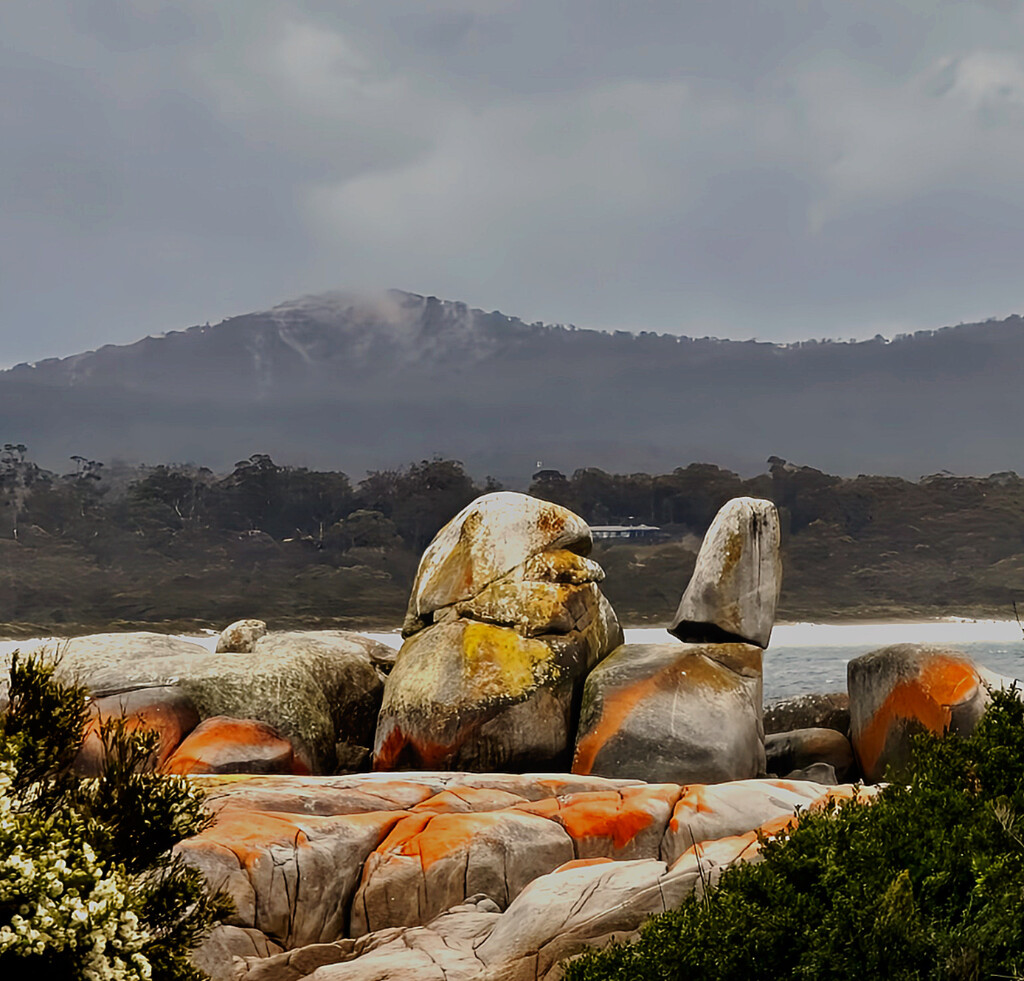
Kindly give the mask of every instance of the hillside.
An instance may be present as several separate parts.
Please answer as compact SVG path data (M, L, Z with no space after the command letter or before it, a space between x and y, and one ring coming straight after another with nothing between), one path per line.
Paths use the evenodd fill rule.
M41 469L15 448L0 452L0 635L33 636L139 625L186 628L222 625L240 617L256 616L277 625L396 626L401 622L420 554L439 528L469 501L485 490L453 461L429 461L351 482L345 474L282 467L258 454L221 476L204 469L162 466L118 474L87 460L64 477ZM549 470L529 488L532 494L568 505L596 525L641 521L660 525L661 535L650 543L598 541L593 554L608 574L601 587L626 624L667 622L691 574L700 540L719 507L732 497L750 494L775 500L782 518L784 575L779 618L816 620L971 615L1011 616L1014 602L1024 607L1024 480L1009 472L982 478L931 477L917 482L891 477L842 478L775 459L766 473L747 479L713 465L694 465L658 475L614 475L589 467L566 477Z
M1015 467L1020 456L1019 385L1024 373L1024 322L1020 317L856 343L810 341L789 345L590 330L535 324L441 300L395 291L384 295L328 294L182 331L0 372L0 439L28 444L39 461L56 468L71 455L146 462L189 461L225 470L240 453L267 452L282 462L359 473L437 454L462 460L475 474L492 473L507 483L524 485L538 462L568 470L586 464L614 471L662 471L700 459L713 459L742 472L754 472L770 454L810 460L838 474L881 472L911 477L942 470L983 474Z

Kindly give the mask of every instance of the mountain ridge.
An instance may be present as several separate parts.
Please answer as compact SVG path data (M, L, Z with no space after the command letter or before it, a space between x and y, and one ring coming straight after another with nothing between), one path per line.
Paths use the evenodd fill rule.
M538 460L561 469L592 465L611 470L662 470L704 459L749 472L771 455L816 462L838 473L883 472L913 476L943 469L980 473L1019 468L1017 392L1024 369L1024 321L1019 317L861 341L809 341L790 344L598 330L537 323L455 302L395 290L380 294L340 291L311 295L238 317L0 371L0 439L27 443L40 460L77 454L142 461L191 460L219 468L249 451L269 452L283 461L360 472L439 454L461 459L473 470L524 483Z

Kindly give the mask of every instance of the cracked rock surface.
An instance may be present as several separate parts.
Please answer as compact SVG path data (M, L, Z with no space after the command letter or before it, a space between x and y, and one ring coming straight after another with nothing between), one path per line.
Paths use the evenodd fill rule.
M238 912L202 949L203 964L217 980L276 981L363 979L537 979L557 976L557 963L587 946L631 935L647 915L677 904L699 881L698 858L703 875L757 854L756 830L788 827L798 809L823 806L831 798L853 795L851 786L826 788L809 781L752 780L713 785L649 784L568 774L515 775L460 772L416 773L325 777L265 776L198 777L217 819L210 829L178 846L181 854L234 899Z

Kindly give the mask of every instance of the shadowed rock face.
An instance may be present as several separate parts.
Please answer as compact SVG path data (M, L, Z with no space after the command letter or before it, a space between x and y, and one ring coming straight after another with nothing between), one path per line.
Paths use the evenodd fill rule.
M404 631L406 639L387 680L374 743L375 769L428 768L504 770L566 766L572 738L573 710L583 676L622 640L621 628L597 584L604 577L600 567L583 555L590 547L590 532L582 519L563 508L519 494L503 493L480 497L445 526L424 553L411 597Z
M765 767L761 713L762 682L760 649L749 644L670 644L622 645L596 667L586 681L573 765L575 773L686 783L714 783L763 775Z
M794 771L804 771L817 764L824 764L831 767L838 781L849 779L854 768L854 754L850 743L846 735L829 728L804 728L768 735L765 739L766 767L769 772L784 776Z
M774 623L776 604L781 586L780 529L777 511L771 502L753 498L735 498L722 507L704 538L691 578L668 631L685 642L704 643L744 642L767 648Z
M851 660L848 665L848 688L850 696L851 740L865 778L874 781L882 778L888 765L902 766L909 757L912 736L920 731L968 733L973 729L988 704L989 696L981 675L969 657L953 649L929 645L901 644L880 649Z

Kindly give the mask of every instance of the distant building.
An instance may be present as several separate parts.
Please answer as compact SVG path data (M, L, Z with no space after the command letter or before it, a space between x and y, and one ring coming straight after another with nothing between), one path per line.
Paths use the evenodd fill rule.
M590 526L594 540L611 539L648 539L657 536L661 531L660 527L643 524L638 525L624 525Z

